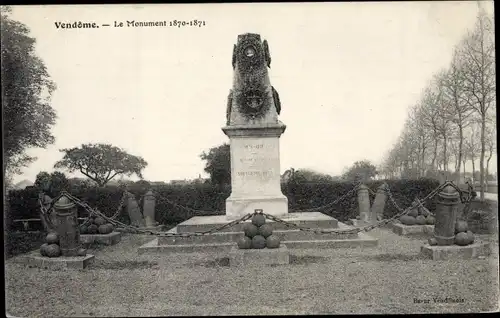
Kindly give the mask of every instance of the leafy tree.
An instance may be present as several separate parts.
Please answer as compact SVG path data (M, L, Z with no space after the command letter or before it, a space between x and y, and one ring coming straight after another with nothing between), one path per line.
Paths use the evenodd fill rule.
M79 149L78 147L59 150L65 153L64 157L53 166L57 169L64 168L71 172L78 171L95 182L100 186L103 186L117 175L122 174L128 176L135 174L142 179L142 171L148 164L142 157L131 155L119 148L108 144L92 144L83 144Z
M371 163L370 161L366 160L361 160L363 161L358 161L354 163L352 167L351 167L344 173L343 178L347 180L351 180L365 182L375 177L378 173L376 166Z
M203 152L199 157L206 162L204 170L206 172L210 175L210 180L212 184L219 185L231 184L231 177L230 154L230 148L229 144L225 143L219 146L210 148L209 153Z
M2 107L4 128L3 146L4 150L4 173L19 173L21 168L37 159L25 153L27 149L33 147L39 147L43 148L55 142L50 129L55 124L56 114L50 103L50 98L56 86L51 80L43 62L35 53L35 39L29 36L29 30L24 24L10 19L11 7L1 7L1 59L2 63L1 82Z
M68 179L64 173L57 171L50 173L44 171L37 174L35 182L35 187L48 194L54 196L58 195L62 190L68 190L70 183Z
M292 180L299 183L304 182L321 183L326 182L330 182L336 180L330 175L326 174L315 171L311 169L302 169L298 170L295 170L293 173Z

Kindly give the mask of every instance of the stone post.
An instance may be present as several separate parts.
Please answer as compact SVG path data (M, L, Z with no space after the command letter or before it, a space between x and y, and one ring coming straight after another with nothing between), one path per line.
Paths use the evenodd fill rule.
M365 222L369 221L370 207L370 201L368 189L367 185L361 184L359 188L357 193L358 203L358 207L360 219L360 221Z
M146 227L152 227L156 226L155 217L155 197L152 191L150 190L144 195L143 211Z
M79 225L77 217L77 207L67 196L62 195L54 205L54 210L56 218L56 230L59 237L59 244L62 256L77 256L81 247L80 240Z
M455 188L450 185L448 185L437 194L437 201L434 232L434 237L436 240L438 245L444 246L445 245L453 245L455 237L455 226L460 198L459 192Z
M133 193L127 192L128 199L127 200L127 210L131 223L132 226L140 227L144 227L144 220L142 215L138 204Z
M376 223L378 219L382 220L387 196L387 192L389 189L387 184L383 182L382 186L381 184L377 190L377 191L372 208L371 206L370 220L372 224Z

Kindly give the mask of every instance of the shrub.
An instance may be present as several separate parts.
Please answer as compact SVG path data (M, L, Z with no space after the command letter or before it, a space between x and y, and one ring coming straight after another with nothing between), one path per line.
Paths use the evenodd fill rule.
M230 187L205 184L171 185L172 184L150 185L142 182L131 185L128 190L139 200L150 188L155 193L156 201L156 220L161 224L176 224L184 221L194 216L209 215L225 215L225 200L230 194ZM322 212L335 218L342 222L356 217L358 213L357 193L353 192L335 204L330 204L347 193L354 188L355 183L347 181L333 181L317 183L291 181L282 185L282 192L289 198L289 212L306 210ZM125 188L118 186L92 187L85 185L71 186L69 192L93 208L97 208L105 215L112 216L116 211ZM417 180L386 180L395 201L403 208L409 207L416 197L422 198L436 188L439 184L436 180L424 179ZM38 218L38 191L35 189L14 190L9 193L12 218ZM399 212L389 200L386 204L384 214L386 218L391 217ZM370 181L366 184L374 193L384 181ZM130 223L127 213L123 208L117 219L126 224ZM435 210L435 202L427 201L424 205L431 211ZM85 217L89 214L83 208L79 208L79 217ZM374 201L374 195L370 193L370 201Z

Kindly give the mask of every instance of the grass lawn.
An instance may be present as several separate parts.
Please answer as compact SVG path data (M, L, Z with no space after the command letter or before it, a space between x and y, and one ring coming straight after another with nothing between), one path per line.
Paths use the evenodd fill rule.
M387 229L375 229L369 234L379 239L379 248L320 250L292 250L292 263L288 265L237 268L229 267L226 254L167 254L159 256L139 256L136 248L154 238L150 236L126 234L118 245L93 249L96 259L88 268L78 271L54 271L29 268L6 260L6 304L8 313L17 317L104 316L236 315L247 315L383 313L388 314L402 313L475 312L498 310L498 238L497 234L480 236L482 240L492 240L494 253L485 259L442 261L433 261L420 258L418 254L424 239L412 239L398 236ZM464 299L463 303L433 303L433 297ZM430 299L429 303L413 303L415 299Z

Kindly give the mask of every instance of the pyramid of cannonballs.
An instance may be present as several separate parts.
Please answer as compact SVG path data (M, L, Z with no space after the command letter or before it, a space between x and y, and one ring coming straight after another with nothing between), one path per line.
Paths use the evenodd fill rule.
M412 225L435 225L435 219L433 215L426 208L420 205L414 208L410 212L405 215L401 216L399 220L402 224L411 226ZM418 202L418 198L415 199L413 204L416 204Z
M45 243L41 245L40 250L40 254L43 256L52 258L61 256L60 239L60 238L57 232L51 231L52 232L48 233L45 239ZM87 250L83 248L79 248L77 254L79 256L85 256L87 251Z
M244 236L237 241L238 248L243 249L252 249L275 248L279 248L280 244L280 240L278 236L274 235L272 228L270 224L266 223L266 219L264 215L260 214L257 214L252 217L251 222L244 225Z
M472 231L468 229L468 224L466 221L462 220L457 220L455 224L455 235L454 244L460 246L466 246L474 243L475 239L475 237ZM430 238L428 241L430 246L434 245L438 244L435 238Z

